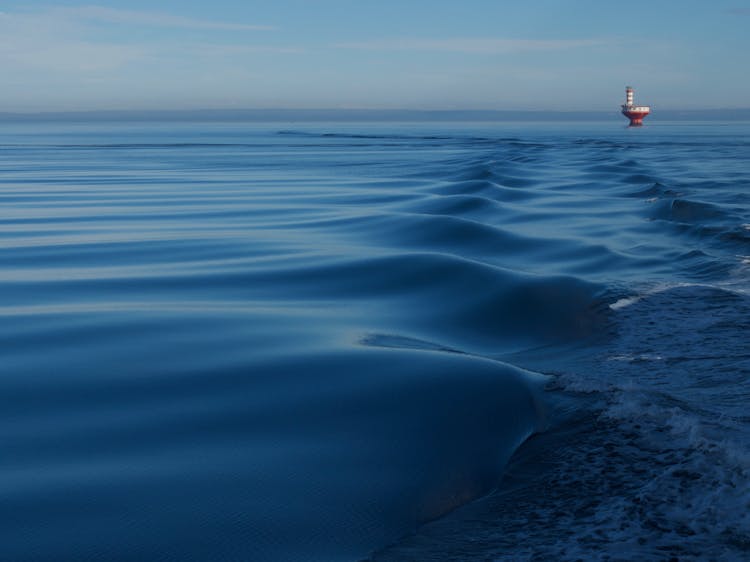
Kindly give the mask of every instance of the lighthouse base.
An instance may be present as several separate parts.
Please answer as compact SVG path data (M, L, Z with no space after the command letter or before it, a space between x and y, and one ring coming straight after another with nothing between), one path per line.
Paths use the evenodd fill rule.
M631 120L629 126L634 127L643 125L643 120L648 114L648 112L623 110L623 115Z

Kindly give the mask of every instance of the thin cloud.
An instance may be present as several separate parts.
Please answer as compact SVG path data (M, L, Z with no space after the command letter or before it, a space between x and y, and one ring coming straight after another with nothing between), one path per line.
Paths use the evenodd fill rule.
M109 43L93 43L80 37L80 29L66 20L60 20L51 16L48 12L11 14L6 12L0 14L0 65L6 78L33 76L37 79L42 76L41 71L47 76L69 73L81 73L98 72L118 68L143 56L143 50L135 45L121 45Z
M82 7L64 8L57 11L70 17L109 23L117 23L189 29L224 30L233 31L263 31L276 30L274 26L226 22L198 19L177 15L159 12L124 10L98 6L86 6Z
M125 25L161 25L213 29L236 29L245 30L257 27L240 24L225 24L218 22L199 22L185 18L161 14L103 9L91 6L83 8L56 9L33 12L0 12L0 67L3 71L4 82L11 80L23 81L31 76L36 80L64 76L81 80L121 71L135 64L170 65L171 61L180 60L189 51L196 57L222 59L231 56L296 53L303 52L299 47L279 45L223 44L219 45L164 39L125 43L102 39L90 33L106 21L111 22L118 21Z
M227 45L205 44L194 44L189 50L195 56L214 56L218 57L259 53L284 54L302 54L307 52L306 48L293 46L259 45ZM179 45L179 52L186 52L184 45Z
M382 51L409 51L450 52L476 54L501 54L534 51L555 51L576 48L592 47L604 44L603 40L593 39L555 40L480 38L419 39L403 39L399 39L341 43L334 45L335 48L346 49Z

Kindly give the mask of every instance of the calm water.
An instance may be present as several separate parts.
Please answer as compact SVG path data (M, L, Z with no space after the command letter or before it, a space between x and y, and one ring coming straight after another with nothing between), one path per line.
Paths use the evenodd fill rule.
M640 129L626 129L616 115L611 123L564 124L13 124L0 133L0 560L309 560L702 559L741 560L750 552L750 124L652 122Z

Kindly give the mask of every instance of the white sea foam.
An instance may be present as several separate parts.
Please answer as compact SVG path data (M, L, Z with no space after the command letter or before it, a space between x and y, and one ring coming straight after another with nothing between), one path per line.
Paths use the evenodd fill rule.
M535 549L517 552L521 559L531 558L565 560L578 559L621 559L623 553L650 559L660 552L664 559L694 560L703 559L743 560L742 552L750 552L750 456L743 443L730 438L716 438L703 422L683 404L674 405L671 398L629 382L605 392L606 404L591 428L582 427L560 447L562 451L551 460L553 467L546 479L557 487L551 498L535 500L535 510L528 518L553 526L546 532L554 541L535 536L536 530L527 532ZM579 381L569 380L566 387L577 390L583 386Z
M641 300L642 296L634 296L632 297L622 298L613 303L609 305L609 308L613 310L619 310L636 303Z
M640 362L651 361L660 361L664 359L664 357L657 355L642 354L638 355L624 354L619 354L607 358L607 360L612 361Z
M682 282L660 283L644 288L638 293L634 295L621 298L609 305L610 310L619 311L625 309L634 305L649 297L662 293L676 289L686 288L709 289L716 289L732 293L745 295L748 291L742 285L738 284L736 279L730 278L729 280L713 283ZM744 266L750 264L750 256L743 256L738 256Z
M598 394L605 402L595 416L582 418L526 445L509 468L500 492L455 515L461 523L448 519L422 530L419 538L387 554L382 560L420 559L425 560L465 559L461 556L478 548L482 559L493 560L704 560L744 561L750 549L750 458L740 442L712 437L698 417L663 395L629 382ZM429 543L439 537L440 555L427 556L421 548L422 541ZM573 377L563 377L565 387L578 389L584 385Z

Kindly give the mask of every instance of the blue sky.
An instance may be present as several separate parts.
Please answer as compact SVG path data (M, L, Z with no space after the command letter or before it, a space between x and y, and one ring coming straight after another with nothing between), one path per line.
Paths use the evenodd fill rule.
M109 109L286 108L482 109L607 110L621 104L626 83L636 87L636 101L670 109L750 107L750 1L699 1L491 0L301 0L61 1L0 1L0 111L41 111Z

